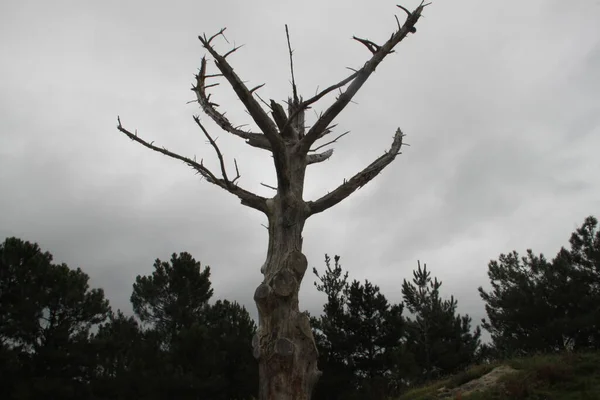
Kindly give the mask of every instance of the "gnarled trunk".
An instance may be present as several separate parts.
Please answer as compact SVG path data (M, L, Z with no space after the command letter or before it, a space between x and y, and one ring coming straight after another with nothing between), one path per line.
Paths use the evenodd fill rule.
M307 260L302 251L302 232L305 221L309 214L309 208L302 198L302 190L306 163L303 159L290 156L290 189L285 193L280 193L272 199L268 200L269 242L266 261L261 270L264 275L264 280L256 289L254 297L259 313L259 327L253 341L253 352L259 363L260 382L259 400L309 400L321 373L317 367L317 351L307 313L300 312L298 294L300 285L307 268Z

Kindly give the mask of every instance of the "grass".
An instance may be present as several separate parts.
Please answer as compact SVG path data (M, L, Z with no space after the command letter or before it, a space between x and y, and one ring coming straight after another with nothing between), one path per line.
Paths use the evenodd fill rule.
M485 392L475 393L458 397L462 400L587 400L600 400L600 351L591 353L569 353L550 355L540 355L524 358L518 358L507 360L501 363L514 368L516 372L500 378L499 385ZM474 366L463 372L447 379L434 382L422 387L413 389L401 396L396 400L421 400L438 399L438 389L444 387L451 389L484 375L500 364Z

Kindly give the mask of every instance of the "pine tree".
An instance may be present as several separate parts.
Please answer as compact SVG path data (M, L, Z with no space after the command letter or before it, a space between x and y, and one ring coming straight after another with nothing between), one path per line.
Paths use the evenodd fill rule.
M78 268L74 270L63 264L52 264L52 254L42 251L38 245L12 237L0 244L0 340L3 362L17 362L16 365L1 365L2 376L15 376L15 380L2 379L7 383L3 390L15 397L28 398L50 398L73 399L85 398L89 395L87 382L93 377L95 366L88 355L90 351L90 331L108 317L110 307L101 289L90 289L88 283L89 277Z
M326 270L324 275L319 275L316 269L312 270L321 283L315 283L316 289L327 294L327 301L324 306L324 314L317 318L313 318L313 324L320 356L320 363L323 367L324 375L315 392L316 398L368 398L372 399L383 398L387 395L391 374L394 369L396 350L400 343L404 332L403 307L399 305L390 305L377 286L368 281L362 283L355 281L348 283L348 273L343 274L338 255L334 258L335 264L333 269L330 264L330 258L325 255ZM346 390L339 390L342 383Z
M418 381L431 379L436 376L452 373L465 367L474 361L476 351L479 345L480 331L479 326L471 333L471 319L468 315L462 316L456 314L457 300L452 296L447 300L443 300L440 296L440 288L443 283L436 278L432 279L426 265L422 268L419 262L418 267L413 273L412 283L404 280L402 290L405 305L413 317L407 319L407 350L413 354L414 359L420 370L414 378Z
M137 276L131 299L135 313L141 321L149 326L144 335L154 334L159 339L164 360L164 376L169 378L162 386L164 395L184 399L195 399L199 396L216 400L241 399L255 395L258 381L256 362L251 353L251 342L257 328L245 308L236 303L221 299L211 306L209 301L213 294L210 281L210 267L203 268L189 253L172 254L170 262L155 261L152 276Z
M531 250L527 250L527 256L520 258L515 251L507 255L501 254L498 260L492 260L488 266L488 274L493 289L489 292L479 288L480 295L485 302L488 319L483 321L483 327L491 333L495 348L504 356L537 352L556 352L565 349L598 349L600 344L600 289L600 233L597 227L597 220L593 217L588 217L581 226L571 235L569 251L563 247L552 261L547 261L543 255L535 256Z

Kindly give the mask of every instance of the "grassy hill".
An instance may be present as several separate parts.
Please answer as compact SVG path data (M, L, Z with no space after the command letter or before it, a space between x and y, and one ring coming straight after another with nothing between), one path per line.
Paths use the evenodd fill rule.
M438 381L422 387L413 389L396 400L455 399L468 400L517 400L521 399L542 400L600 400L600 352L592 353L568 353L552 355L540 355L524 358L515 358L494 364L474 366L466 371L446 379ZM495 384L490 384L490 374L484 379L480 379L492 371L499 376ZM480 388L481 392L473 392L472 388Z

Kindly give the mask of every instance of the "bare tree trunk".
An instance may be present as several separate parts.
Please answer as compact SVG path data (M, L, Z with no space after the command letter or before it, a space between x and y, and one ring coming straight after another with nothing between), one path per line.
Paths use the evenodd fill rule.
M304 101L298 96L294 75L291 46L288 39L293 95L289 100L287 115L281 105L273 100L268 105L270 116L255 97L256 93L263 85L249 89L228 62L227 57L238 50L238 46L223 54L218 53L211 42L222 35L225 29L210 37L203 35L198 38L213 59L221 74L207 74L207 60L203 57L193 90L203 111L223 130L246 140L247 144L270 152L273 158L277 179L276 195L272 198L266 198L243 189L236 183L240 176L237 163L234 159L236 176L232 178L228 175L223 154L198 117L193 117L219 158L220 178L200 161L177 154L138 137L137 131L132 132L124 128L118 117L118 129L131 139L152 150L183 162L191 167L206 180L238 197L242 204L264 213L268 219L269 240L266 260L261 270L265 278L255 291L254 297L259 313L259 329L253 340L253 354L258 359L260 372L259 400L309 400L321 373L317 367L317 350L307 314L299 311L298 291L307 268L307 260L302 251L302 230L307 219L336 205L375 177L400 154L404 135L399 128L395 132L390 149L359 172L333 190L314 201L303 201L304 178L307 166L325 161L333 155L332 149L317 153L319 149L334 143L348 132L311 150L316 141L331 133L334 127L331 123L348 104L386 56L394 52L394 47L411 33L417 32L415 26L426 4L422 3L412 12L398 5L408 16L402 25L397 17L397 29L384 44L378 45L368 39L354 38L371 52L370 59L346 78ZM237 95L261 132L244 131L231 123L205 90L219 83L206 84L207 79L224 77ZM305 134L304 112L327 95L339 91L336 99L317 119Z
M293 204L294 200L282 200L276 198L273 205L274 209L273 217L269 220L269 250L264 269L264 280L257 288L254 296L259 312L259 329L253 341L254 353L259 362L260 375L259 400L308 400L320 375L317 366L317 351L309 321L308 314L300 312L298 294L301 282L307 267L307 260L302 251L302 241L301 232L305 221L306 209L302 203Z

